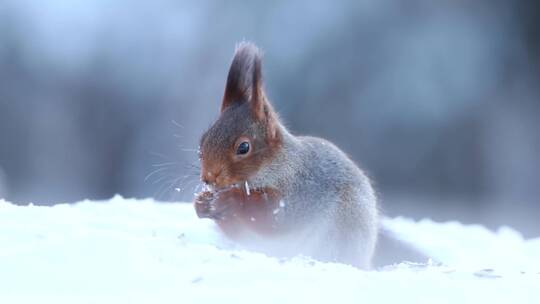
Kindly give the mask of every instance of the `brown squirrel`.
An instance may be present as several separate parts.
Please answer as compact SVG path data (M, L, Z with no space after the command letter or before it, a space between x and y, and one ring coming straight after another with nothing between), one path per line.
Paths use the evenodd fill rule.
M377 239L379 223L376 197L370 182L362 170L335 145L323 139L304 136L294 136L284 127L264 93L262 79L261 52L254 44L243 42L237 46L228 75L219 118L200 138L201 179L207 186L206 190L197 194L194 203L198 217L213 219L227 236L249 247L259 249L268 254L280 256L306 255L318 260L340 262L366 269L370 267Z

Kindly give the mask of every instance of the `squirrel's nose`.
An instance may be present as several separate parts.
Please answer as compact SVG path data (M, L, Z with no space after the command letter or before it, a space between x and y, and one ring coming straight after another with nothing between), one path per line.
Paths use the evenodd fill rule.
M212 178L210 175L206 174L202 174L201 177L201 181L205 184L209 185L214 183L215 182L215 178Z
M206 172L202 174L201 179L203 182L204 183L208 185L215 185L216 183L216 181L219 176L219 174L216 174L210 171L206 171Z

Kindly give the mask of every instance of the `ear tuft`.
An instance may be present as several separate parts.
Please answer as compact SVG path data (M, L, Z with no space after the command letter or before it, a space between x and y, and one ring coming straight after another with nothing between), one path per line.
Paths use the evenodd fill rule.
M247 42L242 42L237 44L234 56L228 73L227 82L221 109L222 113L228 107L234 104L239 103L250 102L255 114L261 111L262 103L262 74L261 67L262 56L261 52L253 43Z

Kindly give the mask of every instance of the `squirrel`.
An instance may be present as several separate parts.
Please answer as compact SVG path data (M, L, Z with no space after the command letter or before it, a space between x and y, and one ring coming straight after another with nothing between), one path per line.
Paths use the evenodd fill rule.
M325 262L340 262L364 269L370 269L379 231L379 215L376 196L369 178L344 152L327 140L308 136L295 136L284 126L268 99L263 87L261 51L251 42L238 43L229 71L219 117L200 139L199 156L201 164L201 180L207 187L195 195L194 206L198 217L213 219L225 235L251 248L259 249L270 255L283 256L303 255Z

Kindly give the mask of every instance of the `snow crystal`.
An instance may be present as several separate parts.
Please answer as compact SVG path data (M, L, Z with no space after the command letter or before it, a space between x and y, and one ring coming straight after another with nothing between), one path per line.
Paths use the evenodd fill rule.
M247 181L245 181L245 189L248 196L250 195L250 190L249 185Z

